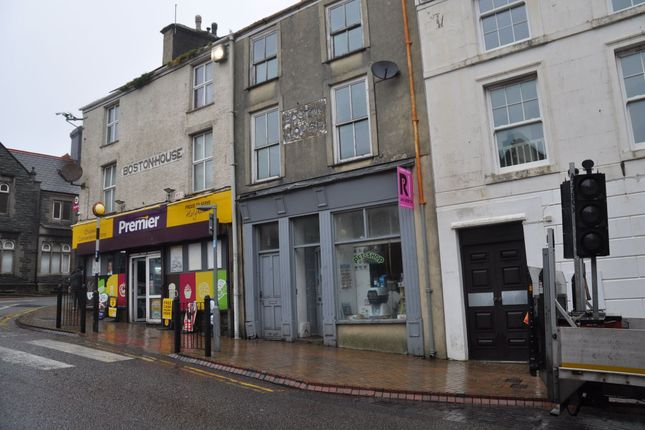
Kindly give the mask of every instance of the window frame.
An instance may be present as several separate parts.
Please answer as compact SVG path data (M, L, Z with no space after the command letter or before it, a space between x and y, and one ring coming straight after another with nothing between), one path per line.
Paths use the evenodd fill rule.
M192 109L195 110L214 103L214 75L215 71L214 62L210 60L197 65L192 68ZM197 84L197 73L199 69L203 69L203 82ZM211 76L210 80L206 80L206 68L210 65L211 69ZM198 100L197 93L200 89L203 89L203 98L201 102ZM212 100L209 101L207 97L209 86L212 94Z
M484 87L487 106L487 110L489 117L489 126L491 131L493 155L497 172L502 173L525 170L548 165L551 161L549 156L550 152L548 144L544 110L542 105L538 75L535 72L530 74L519 76L509 79L489 84ZM492 98L491 93L496 90L529 81L535 81L535 87L538 107L540 115L539 117L499 126L495 126ZM499 148L496 133L503 131L539 123L542 127L543 141L545 155L545 159L505 166L502 166L499 154ZM506 104L507 109L510 105Z
M56 221L72 221L72 212L71 207L72 205L70 201L64 200L53 200L52 205L52 219ZM69 218L64 218L63 216L65 212L65 204L69 205ZM57 204L59 207L59 214L57 218L56 214L56 208Z
M13 274L15 265L15 254L16 246L14 241L9 239L0 239L0 274ZM3 271L5 255L10 253L11 263L9 271Z
M102 167L102 173L101 177L102 179L101 186L103 201L105 207L106 213L114 212L115 208L116 178L117 176L116 163L112 163L106 165ZM115 180L108 185L106 185L107 174L108 170L113 172L110 176L112 178ZM106 198L107 194L111 195L110 199Z
M629 104L632 103L645 102L645 93L632 97L628 97L625 84L625 80L621 58L641 52L641 56L645 57L645 44L641 44L631 48L618 51L615 54L618 72L618 78L621 91L621 99L623 107L630 144L633 149L640 150L645 149L645 139L641 142L637 142L634 132L634 126L629 109ZM645 60L641 60L644 72L645 74Z
M614 0L608 0L611 13L616 13L620 12L637 7L638 6L645 4L645 2L643 2L639 4L634 4L634 0L630 0L631 5L629 6L617 9L614 6Z
M260 183L277 179L282 176L282 151L281 147L282 137L282 133L280 117L281 112L280 107L277 105L251 114L251 122L252 174L252 183ZM268 130L269 126L268 119L268 113L277 112L277 118L278 122L277 126L278 132L278 138L277 142L265 145L260 148L256 148L256 118L263 116L267 119L265 122L265 133L268 142ZM258 173L258 153L262 150L270 150L270 148L278 146L278 171L276 175L271 176L270 168L271 164L270 151L268 161L269 163L268 176L264 178L259 178Z
M0 214L8 214L9 212L9 200L11 191L11 187L8 183L4 182L0 182L0 194L4 196L6 204L6 210L2 210L2 208L0 205Z
M347 56L365 49L366 45L366 41L364 15L362 0L342 0L337 2L327 5L325 9L326 21L327 26L326 30L326 34L328 50L328 59L331 60ZM359 6L359 10L360 18L359 23L344 27L334 32L332 29L331 14L332 10L344 6L352 1L356 1ZM342 54L338 55L335 54L334 43L334 37L343 33L347 34L356 28L360 28L361 40L361 46L358 48L353 50L349 50L349 37L348 40L348 51Z
M207 130L200 133L198 133L192 136L192 153L191 158L192 162L191 167L192 186L193 192L199 192L210 189L214 187L214 177L213 179L214 171L214 151L213 130ZM203 182L204 187L199 190L196 186L196 168L199 164L204 166L203 175L204 173ZM204 141L204 157L197 160L195 159L196 153L195 148L196 140L203 137ZM211 147L211 152L210 156L206 156L205 144L207 135L210 135ZM208 179L209 175L207 170L207 166L209 161L211 162L211 168L210 177L212 182L210 188L208 185Z
M491 52L531 39L532 32L529 17L527 0L510 0L509 4L497 7L483 13L481 11L480 4L480 0L475 0L475 4L478 20L478 31L480 35L481 46L484 52ZM525 38L513 40L512 42L505 44L499 44L498 46L491 48L486 47L485 33L484 31L483 20L486 18L508 10L509 11L522 5L525 7L526 15L527 30L528 34ZM499 27L497 27L497 32L499 35ZM514 31L513 36L515 37Z
M64 243L59 243L43 242L40 249L39 270L39 274L46 275L65 275L70 273L71 257L71 245ZM57 267L52 267L53 257L54 253L58 255L58 263ZM45 258L47 262L45 267Z
M120 108L119 103L116 103L106 107L106 145L113 144L119 140L118 130L119 120L119 116ZM110 118L113 111L114 113L114 118L111 122Z
M340 83L331 87L331 107L332 111L333 143L334 160L336 164L350 162L374 156L374 145L372 133L372 123L369 88L367 75ZM361 81L365 84L365 89L366 117L357 118L353 118L349 121L344 122L340 124L336 123L337 112L336 90L346 87L350 87L350 93L349 102L351 107L351 86ZM366 118L368 123L369 153L346 158L341 158L339 131L340 127L349 124L354 124L363 120ZM354 132L354 153L356 153L356 141Z
M280 63L279 59L280 47L279 32L276 27L251 38L250 40L249 53L250 76L249 77L250 86L256 86L279 78L280 74ZM266 78L263 80L256 80L256 71L258 66L262 64L268 65L269 62L274 59L276 62L276 75L272 77L268 77L268 67L265 68L265 72ZM274 56L267 57L266 52L266 38L275 35L276 41L276 51ZM255 56L255 43L264 38L264 56L262 60L256 62Z

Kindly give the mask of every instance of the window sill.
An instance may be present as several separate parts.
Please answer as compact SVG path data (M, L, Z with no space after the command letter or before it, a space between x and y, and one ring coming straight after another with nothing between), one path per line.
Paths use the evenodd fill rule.
M502 173L492 174L485 176L485 184L488 185L529 178L534 177L559 173L555 166L551 165L544 165L538 167L528 168L524 170L520 170Z
M119 139L116 140L108 143L105 143L100 146L100 148L103 148L111 146L115 144L119 143Z
M276 177L265 178L265 179L254 180L248 185L261 185L279 180L283 177L281 176L274 176Z
M214 105L214 102L210 102L212 103L205 104L205 105L194 108L191 109L186 112L186 114L190 114L204 109Z
M274 78L269 79L261 82L250 85L244 89L246 90L244 91L250 91L257 88L261 87L269 83L271 83L279 80L280 76L281 75L279 75Z
M338 325L362 325L369 324L367 325L376 324L405 324L407 319L374 319L364 318L366 319L346 320L337 320L336 323Z
M335 161L332 165L332 167L337 167L352 163L376 158L376 155L370 154L366 155L365 155L348 159Z
M364 46L364 47L358 49L336 57L330 58L327 60L322 63L324 64L330 64L338 60L342 60L343 59L366 51L368 47Z

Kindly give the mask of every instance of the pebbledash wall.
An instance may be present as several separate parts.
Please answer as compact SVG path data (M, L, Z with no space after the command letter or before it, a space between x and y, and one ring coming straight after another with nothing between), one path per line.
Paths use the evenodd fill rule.
M517 37L506 44L495 38L504 32L490 23L485 17L508 12L507 4L490 13L489 2L474 0L440 0L428 2L419 1L418 7L433 155L445 308L447 348L449 358L464 360L469 357L459 233L465 228L510 222L521 222L528 266L541 267L547 228L556 228L556 263L569 282L573 269L571 260L563 260L561 213L559 185L566 177L569 162L575 162L579 168L583 159L593 159L598 170L607 175L609 226L611 255L598 259L602 305L610 313L630 317L645 317L645 142L635 142L635 127L643 127L643 116L630 118L621 58L643 52L645 5L617 10L609 0L514 1L512 6L525 10L526 26L520 9L512 11L516 33L505 33L504 38ZM491 91L518 83L535 82L539 113L523 114L528 123L542 124L545 158L502 168L495 138L495 119L492 110Z

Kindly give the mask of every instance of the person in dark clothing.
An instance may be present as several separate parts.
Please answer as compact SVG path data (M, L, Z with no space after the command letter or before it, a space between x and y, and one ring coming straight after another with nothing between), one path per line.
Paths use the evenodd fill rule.
M70 287L74 302L74 309L78 308L81 301L81 295L83 292L83 271L82 267L77 267L73 272L70 278Z

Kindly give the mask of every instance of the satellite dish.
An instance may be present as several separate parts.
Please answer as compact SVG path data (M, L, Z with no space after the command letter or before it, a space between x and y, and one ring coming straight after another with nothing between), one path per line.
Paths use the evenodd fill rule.
M66 164L59 171L60 175L68 182L72 183L77 180L80 179L83 173L81 166L74 161L71 161Z
M382 80L387 80L395 77L399 75L400 71L396 63L390 61L384 60L373 63L371 67L372 74Z

